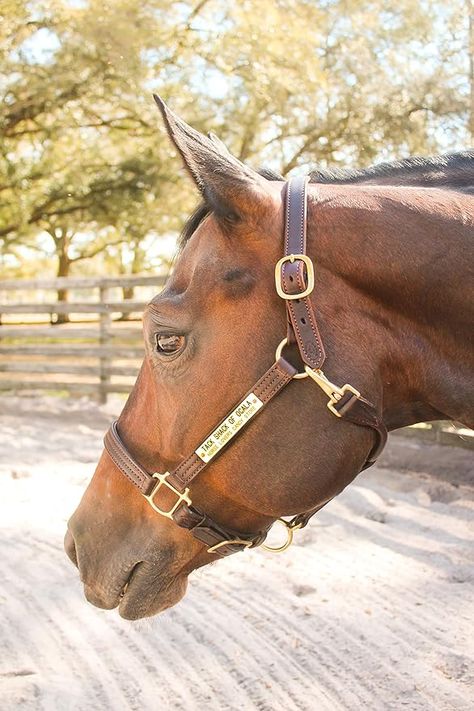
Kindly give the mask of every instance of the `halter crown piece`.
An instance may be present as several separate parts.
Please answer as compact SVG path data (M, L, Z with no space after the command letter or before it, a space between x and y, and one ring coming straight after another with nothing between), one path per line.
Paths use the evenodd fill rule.
M377 439L363 469L373 464L385 445L387 431L374 406L349 384L338 386L330 382L321 369L325 359L325 354L312 304L309 297L314 287L314 265L306 253L307 210L307 177L297 177L286 182L284 255L275 266L275 284L278 295L285 300L288 324L287 334L276 349L275 362L196 449L171 472L149 474L130 454L120 437L116 420L105 436L105 447L116 466L136 487L155 511L185 529L208 547L208 552L223 557L247 548L262 546L268 551L281 552L291 544L294 530L304 527L310 519L324 504L296 516L289 521L278 519L287 529L287 542L276 549L264 545L268 530L257 533L245 533L222 526L193 505L190 489L193 480L247 425L278 393L294 379L309 378L328 396L327 407L334 416L374 430ZM281 355L286 345L296 346L305 369L300 373ZM159 502L160 494L166 491L174 496L174 503L165 510Z

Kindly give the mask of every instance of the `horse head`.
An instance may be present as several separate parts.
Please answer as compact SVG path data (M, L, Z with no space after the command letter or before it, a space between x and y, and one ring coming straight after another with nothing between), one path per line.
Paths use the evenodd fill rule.
M88 601L104 609L118 608L123 617L133 619L153 615L175 604L184 595L189 573L219 558L221 554L241 550L262 541L276 519L311 512L339 493L361 471L376 443L374 424L338 417L327 406L331 393L312 377L294 378L294 374L320 373L320 362L310 368L295 340L279 362L284 386L261 411L244 414L268 394L268 387L254 403L245 401L263 375L276 365L275 351L287 333L288 307L275 288L275 265L284 253L287 188L282 180L268 180L233 157L217 139L199 134L158 101L168 133L204 201L188 224L175 266L165 288L146 306L143 322L145 354L139 375L85 494L69 523L65 550L79 568ZM325 372L334 383L348 383L369 402L374 420L381 413L384 383L388 388L384 405L397 409L383 368L398 358L392 337L393 325L361 286L353 235L363 231L365 215L356 211L362 197L350 214L345 210L346 244L335 241L334 231L338 216L321 210L317 220L313 211L333 202L333 188L324 186L316 199L309 188L308 251L315 263L314 290L305 297L317 315L320 340L326 349ZM236 420L245 427L209 462L199 447L215 445L219 426L234 426ZM176 472L182 462L199 463L199 457L208 466L185 487L187 477L171 481L164 472ZM224 530L222 547L202 534L205 526ZM137 489L141 469L144 473L143 497ZM158 488L147 489L152 472ZM201 529L201 537L192 535L193 524ZM310 267L300 264L306 281ZM339 256L342 249L346 252L344 265Z

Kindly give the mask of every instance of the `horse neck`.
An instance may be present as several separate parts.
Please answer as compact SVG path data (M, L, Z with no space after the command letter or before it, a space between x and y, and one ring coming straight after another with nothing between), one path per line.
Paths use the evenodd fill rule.
M474 366L472 352L468 343L473 321L473 300L467 292L472 286L472 263L469 259L474 223L469 196L458 193L428 189L387 187L319 186L314 190L310 208L310 254L315 260L321 285L314 298L322 318L321 328L329 340L330 348L351 348L351 359L362 359L362 367L378 384L387 426L391 429L424 420L447 418L472 424L474 396L473 385Z

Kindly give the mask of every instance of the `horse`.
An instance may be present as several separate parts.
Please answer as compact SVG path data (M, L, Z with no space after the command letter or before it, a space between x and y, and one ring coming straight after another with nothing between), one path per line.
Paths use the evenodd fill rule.
M189 573L225 556L261 545L275 520L284 524L288 543L309 517L342 491L381 451L388 431L423 421L447 419L474 426L474 363L471 338L473 318L473 263L471 245L474 223L474 151L426 159L414 158L357 171L321 171L288 181L268 170L257 172L237 160L214 134L199 134L155 96L169 137L203 200L183 230L175 266L163 290L146 307L143 320L145 354L137 380L119 418L106 435L104 449L92 479L69 522L65 540L66 555L78 566L87 600L101 609L117 608L122 618L133 619L154 615L177 603L185 594Z

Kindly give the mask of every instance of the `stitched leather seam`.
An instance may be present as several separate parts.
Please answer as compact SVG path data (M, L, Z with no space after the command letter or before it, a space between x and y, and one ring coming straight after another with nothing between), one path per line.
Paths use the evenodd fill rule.
M259 381L257 385L259 386L254 389L259 391L262 397L264 398L266 390L272 387L272 385L275 380L280 378L279 374L272 371Z
M189 460L186 464L186 461L176 469L174 473L186 484L198 474L205 465L205 463L200 460L196 460L194 452L189 459ZM179 474L177 473L179 468Z
M273 373L271 378L262 390L262 398L268 398L268 392L272 392L275 388L281 384L283 384L281 380L280 381L281 376L277 373Z
M151 477L136 464L123 449L119 442L117 441L115 432L112 429L105 438L105 447L116 464L115 457L125 466L133 477L138 480L139 484L147 484Z
M106 447L109 454L114 462L118 467L132 483L136 485L140 485L146 483L146 480L143 479L136 474L136 470L134 470L126 459L117 451L112 450Z
M301 349L308 360L314 362L307 350L300 327L295 304L287 302L293 327L296 332L298 342ZM306 317L309 322L309 325L314 337L316 350L318 355L317 360L321 360L323 353L319 341L319 336L310 305L306 297L302 302ZM304 224L306 200L306 185L304 185L302 193L301 208L301 217L299 238L300 244L300 253L305 252L304 235L305 237ZM291 180L288 185L287 194L288 200L286 214L288 227L287 228L289 237L289 218L290 212L289 208L290 200ZM299 290L303 291L305 287L303 280L302 274L298 268L296 272L297 283ZM286 254L289 250L289 243L287 239L286 246Z
M306 356L310 358L309 354L307 352L303 338L300 329L297 316L294 310L293 304L290 308L292 319L291 317L292 324L297 334L299 344L303 351ZM314 325L312 316L309 311L307 306L305 303L306 310L306 314L310 323L310 326L315 339L315 345L320 359L322 356L322 351L319 344L319 338Z
M118 447L117 443L114 442L114 449L113 453L120 463L121 461L124 467L129 471L130 477L134 477L140 485L148 484L151 477L144 472L141 471L133 460L132 460L120 449ZM113 454L112 457L114 459Z
M304 231L304 224L306 201L306 181L304 181L302 190L301 194L302 198L301 203L301 215L300 238L300 253L305 253L304 236L305 232Z
M267 377L259 383L258 387L256 387L254 391L261 400L266 404L268 401L267 392L272 388L276 378L275 374L271 374L271 375Z
M290 214L291 192L292 181L291 180L287 183L286 198L286 205L285 236L285 255L289 254L290 240ZM285 293L289 293L285 287L285 282L286 262L282 268L282 283L283 289Z
M147 480L137 473L137 471L129 460L128 460L118 451L114 451L113 453L109 452L111 454L112 458L116 464L119 463L119 468L123 467L127 470L128 474L128 478L132 480L136 485L138 481L139 485L147 483Z
M186 484L199 473L200 470L204 467L205 463L200 461L195 461L192 454L190 460L188 463L186 461L173 471L173 475L175 475L185 484Z
M286 214L285 237L285 251L287 254L289 246L290 226L290 202L291 186L292 184L290 180L287 185L286 198Z
M266 389L265 393L267 396L270 392L271 393L271 397L283 387L286 383L286 381L281 381L280 378L269 383Z

